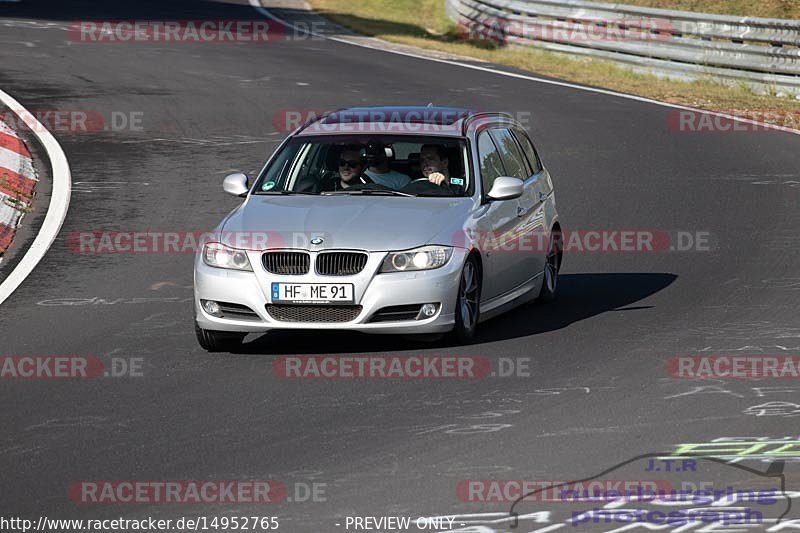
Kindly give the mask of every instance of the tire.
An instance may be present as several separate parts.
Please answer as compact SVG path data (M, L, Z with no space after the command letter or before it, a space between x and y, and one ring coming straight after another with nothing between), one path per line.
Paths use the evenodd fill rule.
M543 275L542 286L537 301L543 303L549 303L556 299L558 287L558 278L563 256L562 245L562 238L560 230L555 229L551 232Z
M480 299L482 283L482 277L478 262L473 256L469 256L465 262L461 275L455 312L455 325L451 335L455 341L461 344L469 343L474 340L480 313Z
M207 330L201 328L195 322L195 331L198 342L202 348L209 352L232 352L239 348L247 333L226 332Z

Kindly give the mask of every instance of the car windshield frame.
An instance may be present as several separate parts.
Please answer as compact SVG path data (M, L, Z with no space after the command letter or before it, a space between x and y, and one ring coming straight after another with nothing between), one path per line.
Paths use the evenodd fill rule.
M311 195L328 197L361 195L358 191L364 191L364 196L379 196L442 198L462 198L473 197L476 191L475 176L471 154L471 146L467 137L450 135L388 134L329 134L294 136L286 139L275 151L262 169L250 191L252 195L271 196ZM310 161L309 152L317 145L323 144L338 145L358 144L364 145L369 142L380 142L386 145L404 142L408 143L433 144L439 142L456 143L462 158L465 184L460 194L435 194L435 190L407 193L402 189L394 189L378 184L358 185L350 192L354 194L323 194L331 191L310 192L299 190L285 190L286 180L290 178L296 180L291 186L296 187L300 165ZM370 190L376 193L383 191L396 191L403 194L370 194ZM275 181L275 185L267 189L262 188L267 181Z

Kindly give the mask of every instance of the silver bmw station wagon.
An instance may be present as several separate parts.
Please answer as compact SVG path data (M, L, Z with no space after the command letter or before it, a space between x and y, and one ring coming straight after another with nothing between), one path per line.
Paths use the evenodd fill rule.
M562 259L561 234L551 179L526 131L508 115L445 107L344 108L307 122L284 139L252 185L243 173L226 176L223 189L245 200L224 219L194 259L194 290L197 340L205 350L234 352L248 334L280 329L322 329L435 336L449 333L459 343L473 341L478 323L530 300L550 301L555 298Z

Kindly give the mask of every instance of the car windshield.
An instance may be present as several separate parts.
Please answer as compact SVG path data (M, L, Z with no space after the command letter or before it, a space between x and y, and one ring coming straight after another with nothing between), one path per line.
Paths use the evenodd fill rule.
M469 171L466 143L462 138L393 136L382 135L365 137L327 136L295 138L282 147L259 177L253 194L270 195L311 194L316 195L372 195L405 197L412 196L430 197L437 196L469 196L472 191L472 181Z

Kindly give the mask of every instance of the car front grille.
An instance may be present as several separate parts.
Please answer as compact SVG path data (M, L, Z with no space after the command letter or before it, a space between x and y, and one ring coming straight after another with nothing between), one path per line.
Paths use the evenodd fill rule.
M302 252L280 251L282 252L267 252L262 255L262 263L266 271L274 274L283 275L299 275L308 274L310 267L310 258L308 253Z
M300 305L278 304L267 304L266 309L269 315L275 320L283 322L333 323L340 322L348 322L354 320L361 313L362 305Z
M368 259L368 254L359 252L325 252L318 255L316 261L316 270L318 274L330 276L348 276L357 274L362 271L366 264Z
M369 320L370 323L379 322L399 321L414 320L419 314L422 304L413 304L411 305L405 305L385 307L377 311Z

